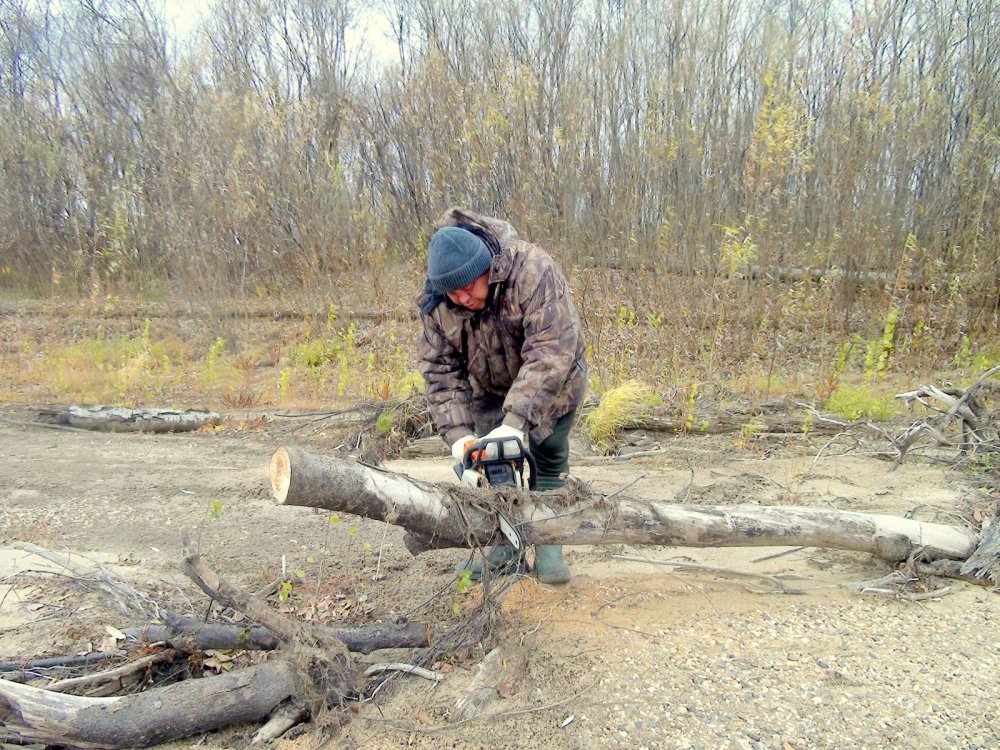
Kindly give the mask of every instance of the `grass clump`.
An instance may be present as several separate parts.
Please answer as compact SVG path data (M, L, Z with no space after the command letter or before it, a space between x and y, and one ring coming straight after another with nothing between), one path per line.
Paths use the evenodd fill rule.
M878 394L869 386L856 386L840 384L831 393L825 405L826 410L833 413L844 417L851 421L856 421L860 419L869 419L877 421L885 421L896 415L897 407L895 400L890 396Z
M423 377L419 371L415 370L410 370L399 379L392 387L393 397L400 399L406 399L424 394L425 384Z
M607 451L611 449L621 429L633 423L647 411L649 407L660 403L660 398L655 394L650 386L638 380L630 380L604 392L598 405L585 419L586 428L590 439L595 448L602 451Z

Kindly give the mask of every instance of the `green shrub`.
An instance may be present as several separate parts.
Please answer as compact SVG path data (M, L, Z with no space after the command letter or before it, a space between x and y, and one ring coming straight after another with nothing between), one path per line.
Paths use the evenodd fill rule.
M862 386L853 386L841 384L830 395L825 406L826 410L844 417L852 421L863 419L870 419L878 421L886 421L896 414L896 401L891 397L875 393L870 387Z

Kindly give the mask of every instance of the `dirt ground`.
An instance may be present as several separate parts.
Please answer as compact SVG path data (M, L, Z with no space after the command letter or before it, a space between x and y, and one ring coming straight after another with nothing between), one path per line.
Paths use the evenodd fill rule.
M937 600L915 602L849 593L843 585L887 574L891 566L867 555L829 550L631 548L616 546L567 549L573 580L566 587L546 587L529 578L517 583L505 600L503 623L492 642L530 649L525 669L474 722L448 722L484 654L454 659L440 684L409 676L394 681L378 700L363 707L340 732L308 732L275 744L288 750L318 747L417 748L820 748L868 747L999 748L1000 599L988 589L948 580L949 594ZM456 625L478 593L456 589L452 570L468 553L444 549L412 557L402 544L402 530L378 522L274 504L264 473L273 448L296 437L259 431L153 436L58 431L13 425L26 414L6 409L0 436L0 660L72 654L100 648L108 629L141 624L117 610L114 602L17 545L27 542L102 563L160 608L202 617L209 603L180 572L182 528L195 531L205 560L228 579L255 589L292 570L306 573L288 600L274 605L329 624L392 622L401 617L429 623L437 635ZM603 491L698 505L753 503L826 507L898 514L959 525L989 505L992 499L954 471L909 463L892 472L887 461L831 450L815 461L818 445L789 439L765 450L738 450L729 438L691 437L670 441L665 456L576 466L572 473ZM804 593L785 595L763 580L619 560L619 554L683 560L765 574L798 574L786 580ZM240 726L170 744L171 748L241 748L257 726ZM390 462L390 468L424 480L455 481L447 459ZM405 652L359 656L359 664L406 660Z

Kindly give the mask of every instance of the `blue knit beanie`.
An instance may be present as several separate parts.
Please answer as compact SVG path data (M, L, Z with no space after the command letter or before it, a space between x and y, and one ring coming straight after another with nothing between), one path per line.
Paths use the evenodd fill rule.
M443 227L435 232L430 242L428 250L428 280L433 290L441 294L445 294L467 286L489 270L492 264L492 256L486 244L473 233L458 227Z

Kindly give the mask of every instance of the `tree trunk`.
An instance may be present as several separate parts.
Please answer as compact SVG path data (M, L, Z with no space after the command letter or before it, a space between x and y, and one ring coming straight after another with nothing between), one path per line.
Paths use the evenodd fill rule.
M594 493L576 483L566 489L540 493L438 486L420 483L395 473L283 446L273 454L269 472L274 495L278 503L338 510L403 526L430 547L453 547L494 544L500 538L496 511L501 509L526 544L644 544L697 547L718 546L810 546L867 552L890 561L902 561L918 550L928 559L946 558L965 559L976 549L977 535L964 529L889 516L822 509L746 505L713 507L683 506Z
M61 694L0 679L0 740L24 743L41 743L73 748L121 748L144 747L216 729L235 723L261 720L276 706L299 689L295 671L287 661L280 659L223 675L197 680L188 680L142 693L112 698L90 698Z
M38 419L41 423L72 426L79 429L114 432L147 432L158 433L194 431L206 426L217 424L221 421L220 415L213 412L190 410L185 411L170 409L131 409L123 407L89 406L70 405L44 408L39 412Z

